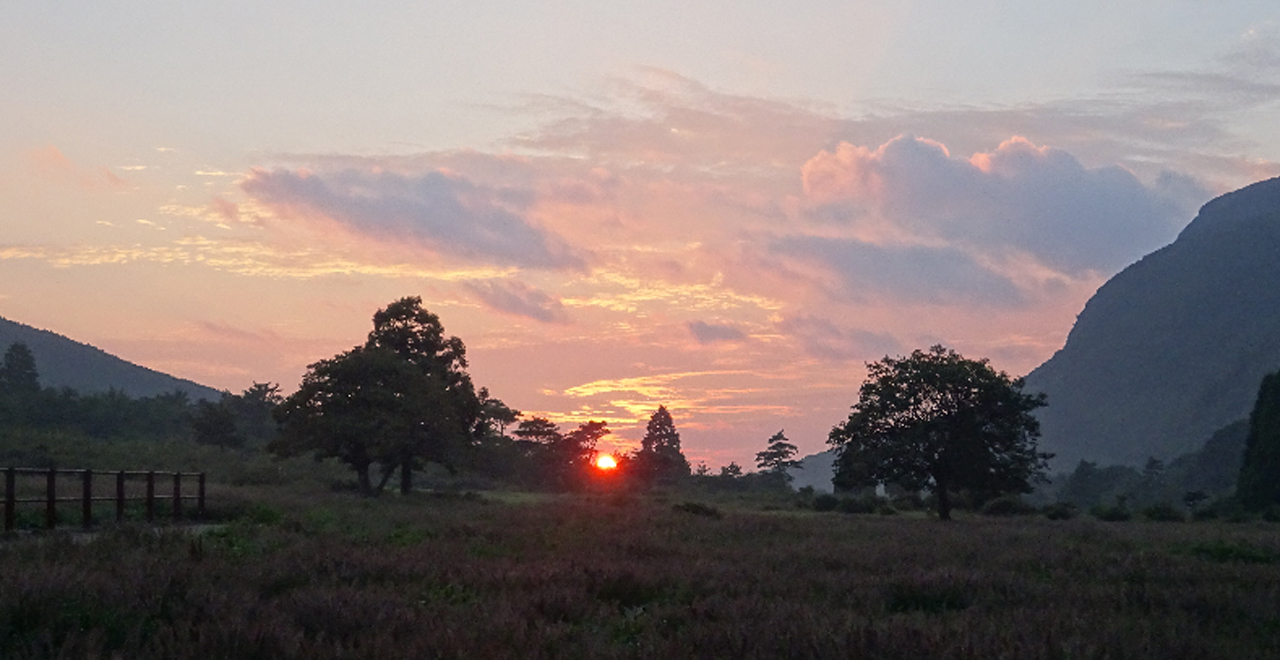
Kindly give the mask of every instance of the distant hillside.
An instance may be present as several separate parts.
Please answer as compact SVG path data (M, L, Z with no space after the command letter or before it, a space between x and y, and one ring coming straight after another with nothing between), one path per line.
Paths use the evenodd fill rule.
M113 387L133 397L153 396L178 390L187 393L193 400L218 398L220 394L217 390L128 362L87 344L83 344L54 333L0 318L0 356L13 342L23 342L30 348L35 357L41 385L47 387L69 387L83 393L103 392Z
M1280 179L1271 179L1209 201L1172 244L1141 259L1102 286L1080 314L1064 347L1027 377L1027 390L1047 392L1049 406L1038 413L1043 426L1043 449L1059 454L1054 467L1068 470L1081 458L1103 463L1141 464L1149 456L1164 459L1195 450L1215 431L1249 414L1262 376L1280 367Z
M798 489L807 486L812 486L818 492L833 492L832 479L834 475L834 466L835 454L833 449L823 452L806 456L802 459L800 467L789 470L789 474L793 476L792 487Z

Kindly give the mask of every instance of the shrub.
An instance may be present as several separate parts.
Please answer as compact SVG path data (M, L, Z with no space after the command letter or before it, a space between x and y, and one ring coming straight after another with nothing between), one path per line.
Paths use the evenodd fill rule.
M984 515L999 516L1029 515L1038 512L1035 507L1026 503L1019 497L1015 495L1006 495L989 501L982 507L981 511Z
M1069 502L1058 502L1044 507L1043 511L1046 517L1051 520L1068 520L1076 517L1079 513L1079 509L1073 504Z
M840 499L834 495L824 493L813 498L813 510L823 512L836 510L840 503Z
M722 512L715 507L695 502L684 502L672 506L673 510L686 513L718 519L723 517Z
M1150 521L1165 522L1183 522L1187 519L1184 513L1169 503L1158 503L1145 508L1142 512L1143 517Z
M1111 506L1098 505L1090 509L1090 514L1100 520L1110 522L1122 522L1131 520L1132 514L1124 503L1121 502Z
M867 514L875 512L877 508L882 502L878 497L873 496L867 497L842 498L837 509L844 513L857 514Z

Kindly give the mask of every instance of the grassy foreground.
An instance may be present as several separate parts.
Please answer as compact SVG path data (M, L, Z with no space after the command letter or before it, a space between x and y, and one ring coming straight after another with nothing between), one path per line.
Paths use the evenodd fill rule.
M1041 518L963 518L948 524L923 518L773 510L741 503L689 507L681 496L474 497L417 495L369 501L347 494L299 494L286 488L244 487L218 494L248 502L231 522L200 535L130 526L106 529L88 541L64 534L0 541L0 658L979 658L1280 658L1280 524L1051 521Z

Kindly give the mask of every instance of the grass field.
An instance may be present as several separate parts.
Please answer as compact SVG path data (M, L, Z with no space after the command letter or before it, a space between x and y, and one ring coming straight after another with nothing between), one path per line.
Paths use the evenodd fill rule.
M749 499L715 501L677 494L548 496L488 494L480 496L419 494L368 500L350 494L271 486L219 487L210 494L230 520L201 534L137 526L105 527L90 540L63 533L0 541L0 658L1280 658L1280 524L1170 523L963 516L949 524L922 517L817 513Z

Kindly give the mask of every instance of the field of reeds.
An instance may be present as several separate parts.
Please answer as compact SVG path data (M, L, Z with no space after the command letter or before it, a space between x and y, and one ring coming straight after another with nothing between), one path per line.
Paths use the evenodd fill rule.
M1109 523L1085 517L1058 521L1032 516L989 517L967 514L948 524L920 516L814 512L771 502L700 500L676 493L568 495L422 494L377 499L272 486L244 486L211 491L223 522L194 530L139 525L103 526L94 535L33 533L0 541L0 658L861 658L1280 658L1280 524L1260 522Z

